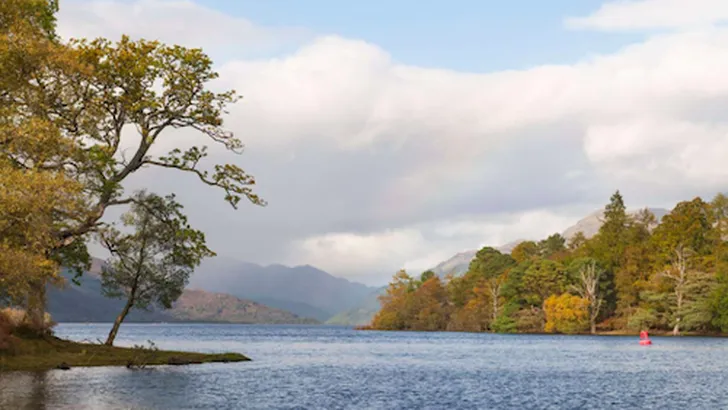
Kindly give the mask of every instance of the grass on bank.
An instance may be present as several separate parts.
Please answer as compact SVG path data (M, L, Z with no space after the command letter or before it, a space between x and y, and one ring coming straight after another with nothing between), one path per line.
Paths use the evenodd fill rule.
M236 353L211 354L157 350L154 346L148 347L138 346L130 348L109 346L101 344L81 343L64 340L52 336L34 337L24 337L12 336L10 346L0 351L0 371L32 371L65 368L99 366L125 366L131 368L142 368L147 366L164 365L186 365L191 364L241 362L250 360L246 356Z
M27 320L27 316L22 309L5 308L0 310L0 371L30 371L56 369L67 369L75 367L104 366L125 366L131 368L141 368L158 365L180 365L225 362L239 362L251 360L245 356L237 353L210 354L189 352L167 351L159 350L151 341L149 346L120 347L108 346L101 343L81 343L61 339L53 336L50 330L53 326L50 315L46 315L44 329L40 331L33 330Z

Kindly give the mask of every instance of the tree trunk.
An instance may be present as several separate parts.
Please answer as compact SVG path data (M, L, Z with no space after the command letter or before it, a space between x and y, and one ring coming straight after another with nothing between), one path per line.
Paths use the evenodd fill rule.
M26 311L27 318L33 330L41 334L45 331L45 318L46 296L46 287L45 280L32 286L28 300L28 305Z
M133 297L130 297L127 302L121 313L117 317L109 334L105 343L108 346L112 346L114 341L116 337L121 324L125 318L128 314L130 310L133 305Z
M500 290L500 285L496 284L491 284L492 309L492 321L494 322L497 320L498 316L498 309L499 311L498 301Z
M681 286L677 292L676 290L677 302L677 310L676 321L675 325L673 329L673 335L678 337L680 330L680 325L682 313L683 298L684 294L682 291Z
M596 334L596 317L594 316L593 315L590 319L590 331L592 335Z
M494 297L493 300L492 305L493 303L492 310L493 308L492 315L492 321L494 322L497 320L498 316L498 302L497 298Z

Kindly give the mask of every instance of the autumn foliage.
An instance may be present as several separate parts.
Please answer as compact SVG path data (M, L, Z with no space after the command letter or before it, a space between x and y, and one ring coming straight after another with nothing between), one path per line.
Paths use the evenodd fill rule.
M392 330L433 330L510 332L595 333L601 330L627 330L656 329L679 334L683 331L710 333L728 333L728 199L720 193L710 203L698 198L678 203L673 210L659 220L649 209L627 214L622 196L616 191L604 209L603 222L597 234L588 238L580 232L567 240L557 233L541 241L525 241L516 246L509 256L489 247L480 250L470 264L468 271L462 276L449 275L440 280L427 271L419 280L400 270L381 300L382 308L372 322L372 328Z
M209 164L207 143L240 155L244 144L222 125L227 107L239 100L234 90L213 91L209 84L219 77L210 58L200 50L122 36L118 41L77 39L65 41L54 32L58 0L2 0L0 8L0 304L23 305L31 324L39 330L44 330L45 296L47 286L60 283L60 267L71 268L79 275L91 265L87 242L96 239L117 250L144 236L113 235L117 221L109 217L109 209L136 206L172 230L170 237L194 240L198 246L167 248L161 253L139 257L138 264L147 267L196 266L205 241L204 235L188 226L181 211L178 218L159 218L165 207L182 208L171 195L144 194L144 190L127 192L127 178L150 168L172 169L221 192L223 199L236 209L242 200L261 206L266 204L252 189L255 179L234 163ZM157 281L152 284L167 291L159 304L167 306L186 284L188 275L176 275L174 281ZM184 146L179 138L161 152L160 138L184 129L198 133L195 145ZM157 259L174 260L169 264L156 263ZM151 200L163 196L167 201ZM145 272L153 276L160 272ZM124 244L110 242L125 240Z
M588 301L578 296L567 293L558 296L554 295L550 296L544 303L544 309L546 321L544 330L549 333L577 333L585 331L588 327Z

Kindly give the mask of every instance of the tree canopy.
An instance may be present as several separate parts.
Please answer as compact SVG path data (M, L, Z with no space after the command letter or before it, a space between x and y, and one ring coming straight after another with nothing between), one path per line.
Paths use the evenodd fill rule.
M146 309L152 306L169 309L182 293L193 271L205 257L215 256L205 245L205 237L202 232L192 229L181 211L182 207L171 195L165 198L140 192L128 212L122 216L122 226L130 233L124 233L115 227L107 228L99 234L100 240L112 256L102 271L102 290L106 296L126 299L126 305L118 317L106 342L111 346L122 322L132 308Z
M202 50L123 36L117 42L102 38L65 41L55 34L55 14L59 7L56 0L6 0L0 4L0 182L0 294L14 303L26 303L31 316L43 318L46 285L57 279L60 266L75 268L79 274L89 267L88 241L109 234L113 222L107 211L113 207L161 207L154 212L161 213L171 205L167 202L150 200L153 196L127 191L126 182L131 175L153 168L180 172L222 192L223 199L237 210L242 199L260 207L266 204L252 189L256 181L236 163L208 163L208 145L241 154L244 144L223 126L227 107L239 100L234 90L214 92L209 85L218 77L212 61ZM185 235L185 226L171 224L177 235ZM203 136L206 142L194 143L187 135ZM130 235L124 243L145 237ZM141 229L139 224L130 224L127 229Z
M516 246L509 256L489 246L478 251L467 272L462 277L448 277L436 284L443 287L445 298L428 298L425 302L417 286L403 287L400 276L391 286L381 310L372 323L373 328L412 330L424 330L423 325L415 325L421 306L428 306L429 323L439 323L437 330L489 331L498 332L549 332L572 333L607 331L637 331L647 328L678 334L685 331L705 332L728 332L728 248L726 229L728 222L728 200L720 193L709 203L699 198L678 203L660 222L647 208L629 214L619 191L614 193L605 207L600 230L590 238L580 232L568 239L556 233L540 241L525 241ZM383 325L384 311L398 320Z

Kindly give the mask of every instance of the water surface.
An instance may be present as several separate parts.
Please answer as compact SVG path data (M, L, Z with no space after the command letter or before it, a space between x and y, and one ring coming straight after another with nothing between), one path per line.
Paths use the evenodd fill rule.
M151 324L124 324L116 344L129 346L153 341L159 348L208 352L238 351L251 357L253 362L131 370L124 368L75 368L70 371L0 374L0 408L105 409L441 409L533 408L596 409L728 408L728 338L655 338L653 347L639 346L635 337L542 336L451 333L360 332L344 327L292 326ZM60 324L55 331L59 336L77 340L102 340L111 325L104 324Z

